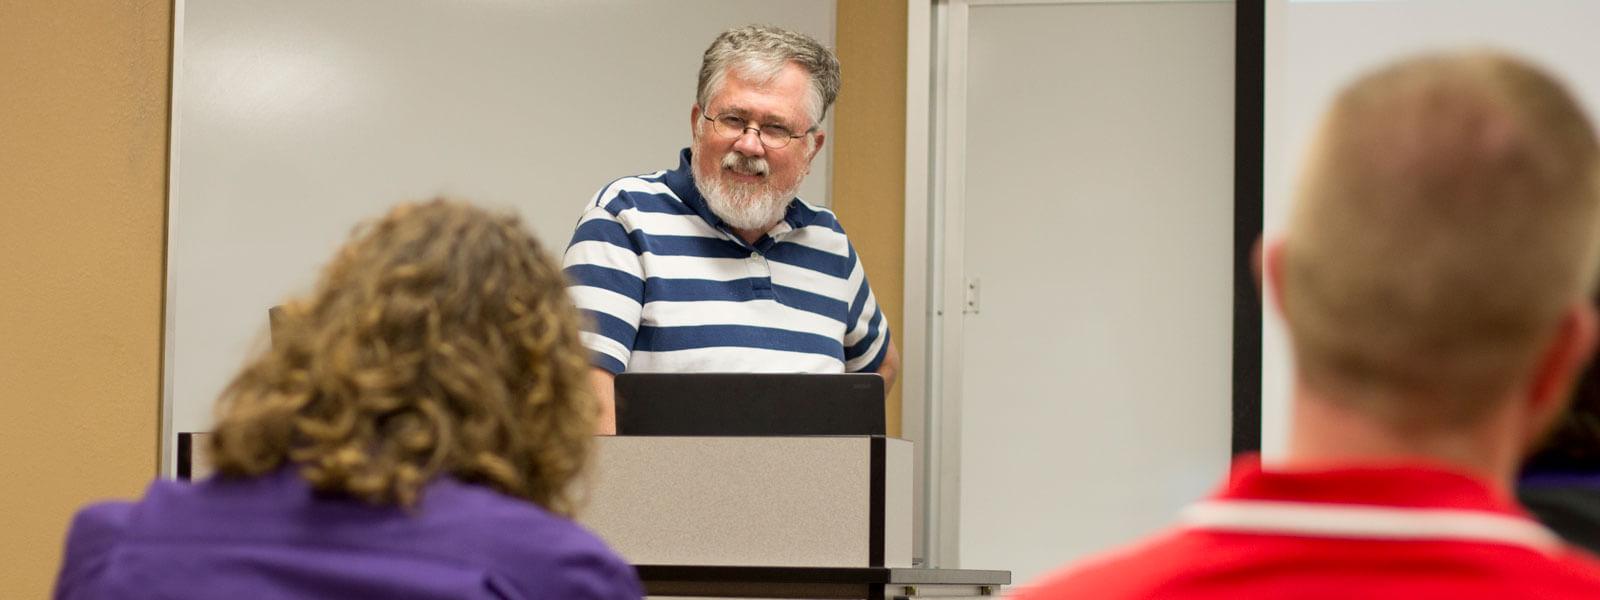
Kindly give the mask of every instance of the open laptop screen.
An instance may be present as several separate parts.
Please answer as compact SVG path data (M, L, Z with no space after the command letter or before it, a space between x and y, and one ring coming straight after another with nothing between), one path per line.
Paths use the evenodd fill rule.
M885 420L883 378L873 374L654 373L622 373L615 380L617 431L619 435L750 436L789 435L885 435Z

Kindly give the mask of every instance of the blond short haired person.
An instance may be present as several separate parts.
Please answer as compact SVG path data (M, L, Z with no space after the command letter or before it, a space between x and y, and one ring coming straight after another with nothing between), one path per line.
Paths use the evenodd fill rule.
M1183 511L1176 528L1125 550L1066 569L1029 587L1022 598L1170 599L1273 598L1600 598L1600 565L1533 521L1512 499L1512 482L1523 457L1564 408L1569 387L1596 343L1596 312L1587 297L1595 282L1600 214L1600 154L1592 127L1565 88L1542 71L1502 54L1476 52L1415 57L1362 77L1338 95L1319 132L1284 239L1267 247L1266 271L1286 320L1296 361L1289 447L1285 460L1264 469L1241 460L1222 492Z
M71 526L56 598L273 598L500 599L640 598L640 586L631 568L570 518L576 507L574 481L585 470L597 411L589 391L584 353L560 271L515 217L490 214L463 204L436 201L402 206L363 228L336 255L310 298L289 304L275 329L273 347L250 361L223 392L208 455L218 475L193 485L157 480L140 501L98 504L80 511Z

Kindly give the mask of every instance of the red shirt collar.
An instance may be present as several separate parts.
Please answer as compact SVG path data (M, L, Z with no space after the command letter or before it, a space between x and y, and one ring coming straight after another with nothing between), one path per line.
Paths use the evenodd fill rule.
M1400 459L1390 462L1289 470L1263 468L1259 456L1252 454L1239 457L1234 463L1227 484L1213 498L1219 500L1260 500L1365 505L1410 508L1447 508L1463 510L1478 510L1527 517L1527 513L1510 498L1498 492L1485 481L1446 466L1417 459Z

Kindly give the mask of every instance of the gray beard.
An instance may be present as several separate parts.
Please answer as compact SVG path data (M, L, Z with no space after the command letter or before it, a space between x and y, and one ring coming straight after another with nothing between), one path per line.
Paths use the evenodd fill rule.
M784 217L790 200L798 190L799 182L793 187L785 190L773 190L771 186L764 184L729 183L721 177L721 168L740 162L743 158L735 152L729 152L720 162L717 173L703 173L699 161L690 161L697 189L706 200L712 212L733 229L765 232ZM746 166L761 159L743 159ZM767 172L763 160L760 171Z

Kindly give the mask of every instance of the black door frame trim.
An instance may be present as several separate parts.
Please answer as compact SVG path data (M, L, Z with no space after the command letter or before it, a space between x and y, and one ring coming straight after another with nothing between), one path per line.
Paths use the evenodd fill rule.
M1235 96L1233 277L1232 452L1236 454L1260 451L1261 441L1262 363L1262 299L1256 281L1254 248L1263 231L1264 82L1265 0L1236 0Z

